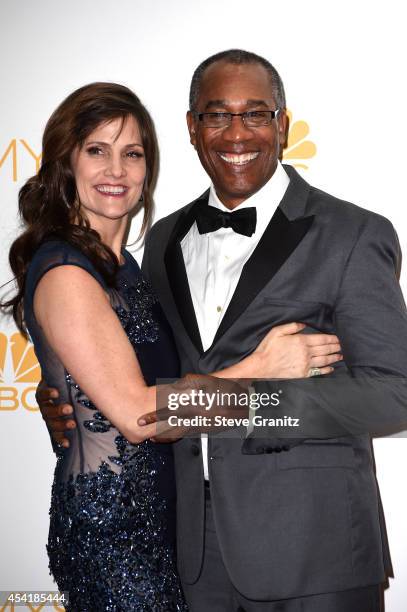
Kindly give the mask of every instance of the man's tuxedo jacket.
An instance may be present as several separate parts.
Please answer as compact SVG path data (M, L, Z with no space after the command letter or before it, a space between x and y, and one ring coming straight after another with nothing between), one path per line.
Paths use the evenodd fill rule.
M293 168L284 166L291 179L288 189L252 256L244 266L237 288L210 348L203 352L191 298L180 243L193 223L197 206L207 206L208 193L153 225L146 241L143 269L152 284L171 325L181 360L182 372L209 373L231 365L251 353L272 326L296 320L322 332L339 335L347 376L407 376L407 314L398 282L400 259L399 245L391 223L383 217L333 197L307 184ZM275 600L349 589L382 582L391 567L369 435L328 439L307 439L288 451L243 455L241 439L209 438L209 467L213 512L224 562L234 586L248 599ZM184 439L174 444L177 487L177 545L181 579L190 585L198 579L202 563L204 530L204 493L201 448L198 439Z

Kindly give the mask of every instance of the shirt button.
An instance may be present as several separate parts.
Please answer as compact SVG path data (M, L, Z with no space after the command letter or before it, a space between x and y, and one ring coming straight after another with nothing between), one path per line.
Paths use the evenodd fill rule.
M221 312L222 310L221 306L217 306L217 312Z

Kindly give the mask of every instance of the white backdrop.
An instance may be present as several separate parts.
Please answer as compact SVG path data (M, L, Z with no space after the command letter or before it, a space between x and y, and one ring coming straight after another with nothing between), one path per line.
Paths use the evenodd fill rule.
M49 115L68 93L86 83L98 80L118 81L133 88L155 118L161 151L161 169L156 194L156 220L197 196L209 183L189 143L185 122L190 78L195 67L208 55L227 48L240 47L265 55L278 68L285 83L289 107L292 112L291 148L286 161L297 164L306 180L338 196L390 217L396 228L405 251L407 243L406 200L404 187L407 97L405 83L405 22L402 2L390 0L383 2L272 0L197 1L193 0L71 0L65 3L58 0L0 0L0 126L0 214L1 240L0 285L11 278L7 262L8 249L17 232L17 192L25 180L34 173L40 156L42 130ZM0 328L0 500L0 590L24 589L45 590L54 588L48 573L45 546L47 537L49 495L54 459L33 395L39 372L30 346L24 346L10 321L3 317ZM407 539L405 467L407 456L406 438L375 440L376 461L391 545L395 576L386 595L387 612L405 612L407 599ZM130 237L137 236L137 219ZM406 272L401 281L407 287Z

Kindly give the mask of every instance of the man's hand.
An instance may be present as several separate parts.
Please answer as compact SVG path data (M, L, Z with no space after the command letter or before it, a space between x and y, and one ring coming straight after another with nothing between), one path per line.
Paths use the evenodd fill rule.
M36 392L36 399L43 417L55 443L61 445L65 448L69 448L69 441L64 435L65 430L74 429L76 425L75 421L67 417L73 414L73 409L71 405L67 404L63 404L55 405L55 402L59 397L58 389L47 387L44 381L41 381Z
M244 419L249 417L249 407L248 380L223 379L209 375L197 374L187 374L181 379L173 383L157 386L157 409L141 416L138 420L138 425L143 426L155 424L156 428L155 434L151 439L156 442L173 442L185 436L194 437L203 433L218 432L228 429L234 429ZM228 419L221 424L215 419L218 417Z

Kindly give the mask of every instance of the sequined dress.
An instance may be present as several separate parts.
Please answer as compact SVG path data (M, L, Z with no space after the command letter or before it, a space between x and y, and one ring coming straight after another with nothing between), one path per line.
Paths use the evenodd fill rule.
M147 384L155 384L157 378L169 378L178 376L179 365L170 328L156 299L133 257L123 249L125 263L119 268L116 289L108 288L99 274L84 255L64 241L54 239L43 243L34 256L28 270L24 303L25 320L45 379L49 385L59 390L61 401L72 404L77 427L68 433L71 448L59 451L52 490L48 547L49 566L60 591L68 591L70 600L67 610L74 612L166 612L186 610L175 566L175 492L172 446L146 441L140 444L130 444L86 396L50 347L33 313L33 298L35 289L43 274L54 267L62 265L77 265L93 275L109 294L110 301L136 353Z

